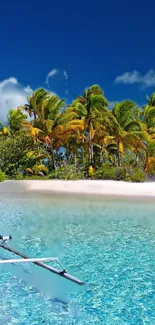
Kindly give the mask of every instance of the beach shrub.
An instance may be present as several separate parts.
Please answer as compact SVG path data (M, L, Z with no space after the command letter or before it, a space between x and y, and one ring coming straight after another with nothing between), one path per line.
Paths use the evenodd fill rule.
M0 182L2 182L6 180L6 174L2 171L0 169Z
M125 168L121 167L116 167L115 170L115 179L118 180L124 180L126 176L126 172Z
M48 169L45 165L41 164L39 165L34 165L32 169L35 174L42 173L45 175L49 174L48 173Z
M115 171L113 167L103 166L101 168L97 170L94 174L94 178L97 179L113 180L115 179Z
M128 182L132 181L130 174L127 172L125 176L125 177L124 181Z
M128 169L121 167L108 167L107 165L103 165L102 168L98 169L95 173L95 179L100 179L121 181L134 182L143 182L146 180L146 176L144 172L140 169L134 168L126 168Z
M124 180L126 175L126 172L124 168L122 167L111 167L107 165L104 165L94 173L94 177L95 179L112 180Z
M8 177L10 178L8 179L17 180L23 180L23 175L21 173L17 173Z
M84 171L81 169L71 165L68 165L64 167L61 167L51 173L50 176L51 179L68 180L73 180L84 179Z
M10 137L8 137L4 140L0 139L0 169L3 171L10 177L14 176L16 174L22 169L24 170L26 168L25 163L25 156L28 151L33 150L34 145L34 141L31 137L27 136L26 137L25 132L18 135L13 135Z
M23 180L23 174L19 173L15 175L14 179L17 180Z
M137 169L135 169L131 177L131 180L134 182L144 182L146 180L146 176L144 172L144 171Z
M43 176L35 175L28 175L30 176L27 175L22 178L25 180L49 180L50 179L48 174L48 176L44 176L43 178Z
M17 169L16 166L13 162L12 164L10 163L9 163L4 170L5 173L9 179L16 179L16 177L20 172L21 171L20 167L20 165Z

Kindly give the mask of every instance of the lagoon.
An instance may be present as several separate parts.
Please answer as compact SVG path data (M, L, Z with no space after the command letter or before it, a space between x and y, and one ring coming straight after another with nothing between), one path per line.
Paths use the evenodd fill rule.
M73 292L67 284L69 293L67 303L63 303L54 296L61 293L62 285L58 282L54 293L46 293L46 287L44 293L36 289L37 284L44 281L50 285L50 277L35 269L33 271L31 283L26 282L9 269L3 269L0 275L0 294L2 298L0 306L0 324L40 325L44 324L53 325L63 324L68 325L100 324L113 325L130 325L155 324L155 313L154 309L155 301L155 205L153 201L111 198L62 195L50 195L22 193L12 196L5 193L0 202L0 228L3 233L11 233L15 239L12 245L31 256L53 256L57 255L70 272L86 282L84 290L78 290L75 286Z

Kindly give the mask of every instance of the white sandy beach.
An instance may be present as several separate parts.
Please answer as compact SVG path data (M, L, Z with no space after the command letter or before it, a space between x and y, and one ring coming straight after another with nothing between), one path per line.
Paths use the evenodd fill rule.
M155 197L155 182L137 183L131 183L120 181L112 181L84 180L72 181L50 180L25 180L17 181L9 180L4 182L0 183L0 193L18 193L45 192L52 193L77 194L88 195L90 194L108 196L125 196L130 197L128 196L137 197Z

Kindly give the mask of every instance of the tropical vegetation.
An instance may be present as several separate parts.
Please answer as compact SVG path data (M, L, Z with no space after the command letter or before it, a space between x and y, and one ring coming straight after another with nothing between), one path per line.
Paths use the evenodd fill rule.
M147 178L154 177L155 173L155 93L146 99L146 104L142 107L138 107L136 103L130 100L126 100L119 102L115 102L111 108L108 101L105 96L103 91L99 85L93 85L84 90L83 94L77 96L68 106L65 100L60 98L41 88L37 89L33 94L29 96L26 104L9 110L7 125L0 121L0 181L11 178L14 179L38 179L43 178L52 179L112 179L130 181L143 181Z

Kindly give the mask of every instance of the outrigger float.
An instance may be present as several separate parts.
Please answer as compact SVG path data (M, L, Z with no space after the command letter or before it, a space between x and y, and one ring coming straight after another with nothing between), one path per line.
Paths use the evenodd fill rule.
M53 273L57 275L73 282L79 285L83 285L85 283L84 282L74 277L68 273L62 264L57 257L36 258L30 258L22 253L19 252L9 247L7 243L12 240L12 236L4 236L0 235L0 248L1 248L14 254L21 257L21 259L8 259L0 260L0 264L7 264L32 263ZM51 266L44 263L42 262L57 262L61 268L61 270Z

